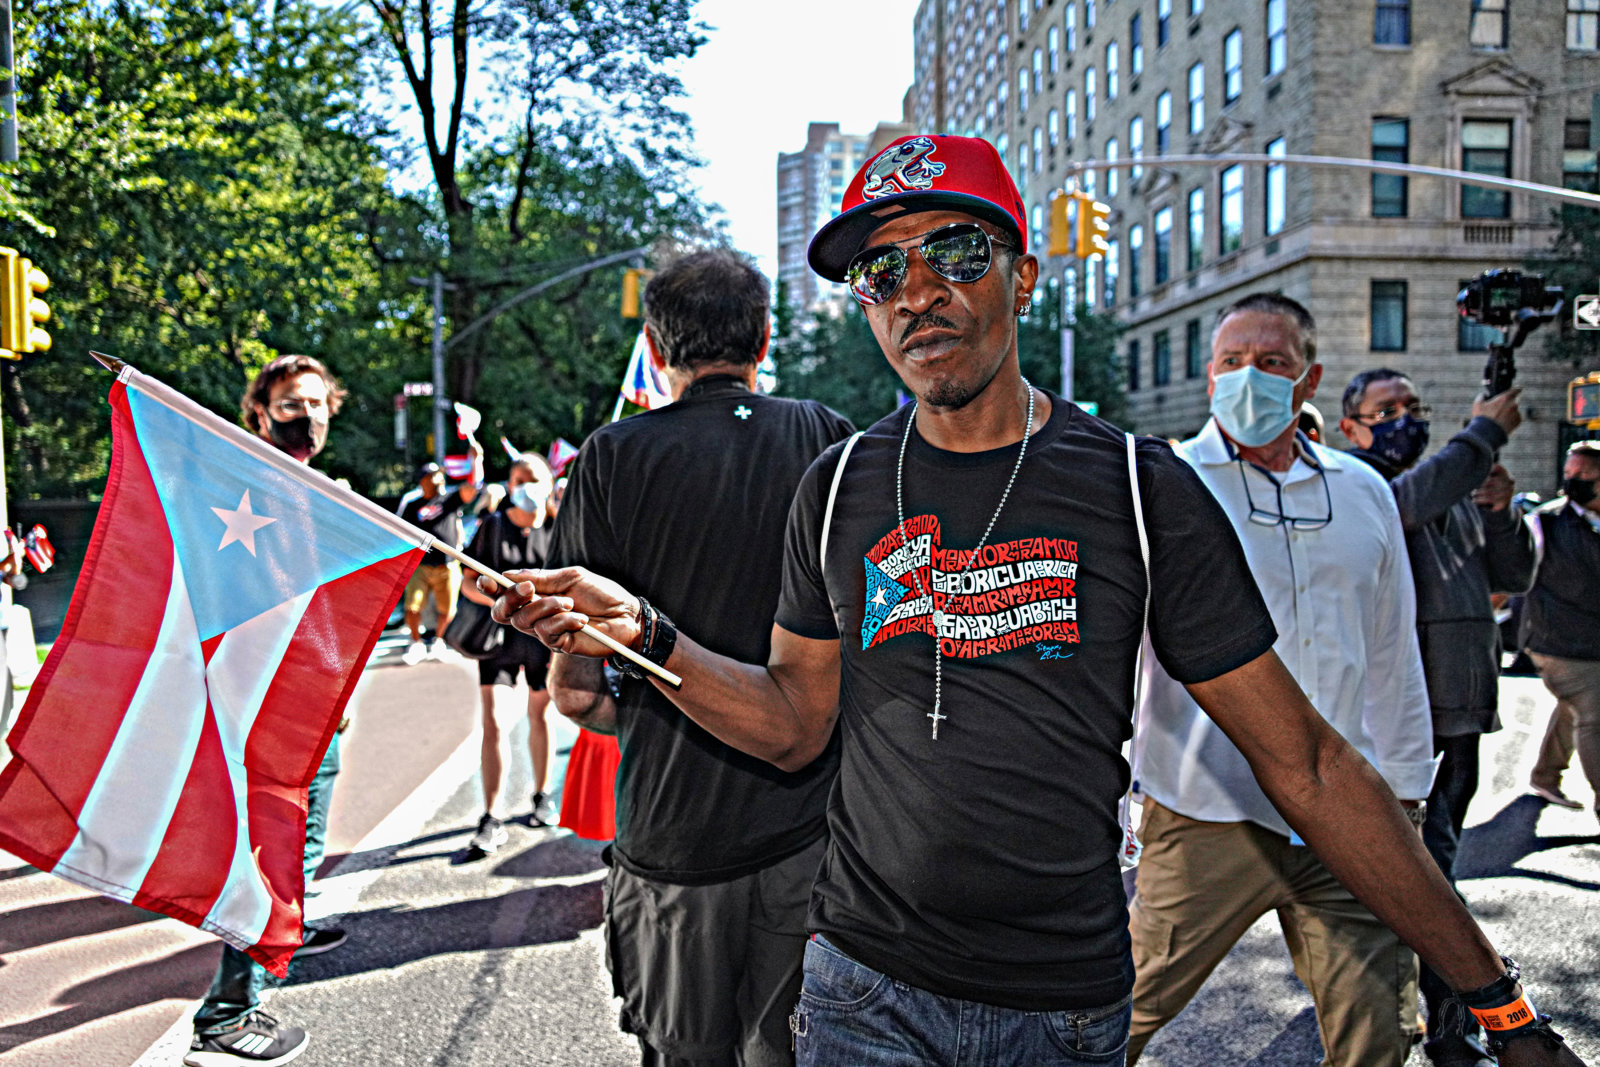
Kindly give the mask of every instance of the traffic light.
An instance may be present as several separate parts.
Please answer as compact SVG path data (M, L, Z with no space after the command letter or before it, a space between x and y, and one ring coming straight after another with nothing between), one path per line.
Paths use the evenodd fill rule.
M1600 428L1600 372L1594 372L1573 379L1568 386L1567 421L1572 424L1584 426L1590 429Z
M1077 258L1085 259L1093 255L1103 255L1109 250L1105 235L1109 233L1110 205L1096 201L1087 193L1078 192L1071 194L1078 202L1074 254Z
M53 342L50 334L40 325L50 319L49 305L35 294L49 289L49 277L14 249L0 247L0 358L20 359L23 354L48 350Z
M621 316L625 318L640 318L640 288L642 271L637 268L627 268L624 273L621 302Z
M1050 213L1047 246L1047 253L1051 256L1063 256L1071 254L1073 250L1073 238L1072 209L1075 202L1075 195L1057 191L1052 196L1050 203Z

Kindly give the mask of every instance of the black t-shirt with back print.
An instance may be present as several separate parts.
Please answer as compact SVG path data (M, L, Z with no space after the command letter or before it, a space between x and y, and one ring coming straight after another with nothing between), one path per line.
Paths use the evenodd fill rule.
M1081 1008L1111 1003L1131 990L1132 968L1119 863L1117 806L1130 774L1119 750L1130 735L1133 676L1147 586L1133 517L1124 435L1055 396L1050 419L1032 438L1011 493L980 557L963 572L1013 471L1018 445L969 455L935 449L913 433L904 461L905 551L896 517L896 462L909 405L867 431L850 456L835 502L824 575L818 556L823 513L841 449L825 452L801 483L790 520L778 625L804 637L841 640L840 777L829 807L830 846L813 897L810 924L867 965L936 993L1026 1010ZM1272 649L1275 630L1231 527L1210 493L1164 442L1146 439L1136 446L1142 501L1151 549L1150 634L1159 659L1174 677L1191 682L1218 676ZM932 738L935 674L932 621L935 608L944 612L941 722Z

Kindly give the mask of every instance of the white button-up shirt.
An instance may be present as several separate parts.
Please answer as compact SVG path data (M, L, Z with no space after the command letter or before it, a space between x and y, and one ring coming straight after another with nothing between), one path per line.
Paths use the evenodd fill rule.
M1397 508L1388 485L1367 463L1302 439L1292 468L1273 474L1239 459L1212 419L1200 434L1175 448L1217 498L1235 528L1279 634L1274 649L1322 716L1374 766L1401 799L1427 797L1433 774L1431 717L1416 635L1413 579ZM1160 667L1146 645L1136 748L1136 775L1144 792L1171 810L1205 822L1250 821L1287 836L1291 830L1262 791L1241 753L1180 685ZM1296 529L1292 522L1267 526L1250 518L1283 516L1312 521L1330 516L1331 522L1319 529Z

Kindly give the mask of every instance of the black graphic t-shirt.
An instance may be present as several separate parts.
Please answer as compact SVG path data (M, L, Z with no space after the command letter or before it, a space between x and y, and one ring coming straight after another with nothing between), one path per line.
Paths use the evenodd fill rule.
M824 575L818 552L824 508L841 449L832 448L807 472L791 512L778 625L805 637L841 640L841 770L829 810L830 845L813 897L810 925L870 966L933 992L1024 1010L1054 1010L1107 1004L1130 992L1133 975L1119 862L1117 808L1130 774L1119 750L1130 735L1133 676L1146 592L1122 432L1053 396L1051 417L1030 443L1011 494L979 558L968 563L1013 470L1018 446L971 454L938 451L913 433L904 465L905 543L896 519L895 464L909 405L862 436L848 461L833 513ZM1269 651L1277 635L1231 526L1205 487L1163 441L1140 440L1137 457L1151 557L1150 633L1161 663L1186 683L1214 678ZM933 739L935 612L941 620L942 696L937 739Z
M467 555L500 571L546 567L552 536L552 523L548 521L537 527L520 527L502 511L488 513L479 525L467 550ZM548 660L547 647L539 640L507 625L499 658L521 662ZM475 574L466 580L476 580Z
M455 548L460 548L463 533L460 513L466 505L458 488L445 493L440 493L429 499L417 496L405 502L400 512L401 518ZM449 557L435 549L430 549L420 561L420 565L439 566L449 562Z

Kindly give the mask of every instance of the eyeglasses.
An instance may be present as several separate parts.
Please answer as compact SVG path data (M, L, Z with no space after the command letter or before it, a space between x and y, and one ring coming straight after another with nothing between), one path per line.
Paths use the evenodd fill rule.
M1364 414L1358 413L1351 416L1354 420L1369 425L1375 425L1394 421L1407 414L1416 419L1425 421L1431 418L1432 408L1417 401L1407 405L1393 404L1385 407L1376 412Z
M325 414L327 410L327 401L319 399L304 399L292 397L282 397L272 402L269 406L272 411L287 418L298 418L310 413Z
M1317 518L1297 517L1284 514L1282 485L1271 472L1254 464L1250 464L1271 482L1275 488L1277 511L1256 507L1250 491L1249 480L1244 470L1246 461L1241 458L1236 458L1250 511L1249 521L1258 525L1273 527L1287 524L1293 530L1310 531L1322 529L1330 524L1332 519L1331 493L1328 486L1325 470L1320 465L1315 467L1322 483L1327 509L1327 517Z
M847 267L846 278L851 293L860 304L870 306L887 302L902 284L909 268L907 246L915 245L929 268L942 277L954 282L968 284L978 281L986 274L993 260L993 246L1015 247L994 237L977 224L957 222L899 242L868 248L857 254Z

